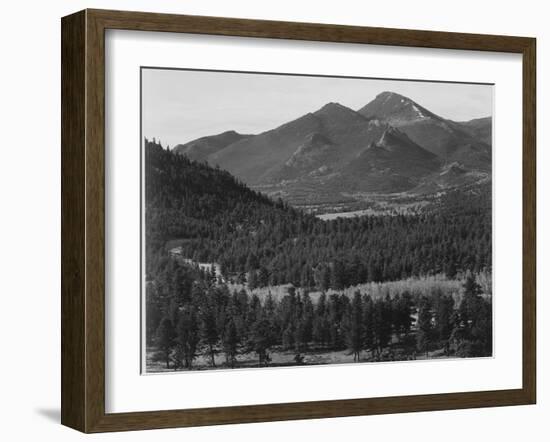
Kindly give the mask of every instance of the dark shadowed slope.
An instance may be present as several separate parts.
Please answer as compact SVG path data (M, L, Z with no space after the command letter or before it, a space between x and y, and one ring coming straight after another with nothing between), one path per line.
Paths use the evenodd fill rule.
M492 117L484 117L486 118L481 118L459 123L474 136L490 145L492 144Z

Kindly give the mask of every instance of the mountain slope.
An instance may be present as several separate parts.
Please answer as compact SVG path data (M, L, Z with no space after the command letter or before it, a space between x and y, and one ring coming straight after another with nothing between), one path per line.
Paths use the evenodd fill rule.
M491 146L482 139L477 138L475 133L459 124L442 118L410 99L394 92L383 92L357 112L368 118L378 118L387 123L398 128L405 133L415 142L431 152L448 161L458 161L468 166L486 170L490 169L491 157Z
M242 179L250 185L273 183L296 178L326 166L327 170L341 167L368 144L381 136L383 128L375 124L369 124L369 120L351 109L336 103L329 103L315 112L307 114L299 118L267 132L239 141L208 157L209 162L216 164Z
M320 123L314 115L310 113L277 128L236 142L224 149L207 157L211 164L219 164L221 168L229 171L249 184L257 184L270 169L282 165L303 143L307 136L320 130Z
M376 143L372 143L357 155L357 157L344 168L339 176L335 179L340 187L345 187L351 191L372 192L386 192L391 193L410 189L417 185L421 178L438 170L441 165L441 160L434 154L417 145L404 133L388 125L381 137Z
M196 161L203 161L209 156L238 141L246 138L250 136L237 133L236 131L227 131L220 134L202 137L185 144L179 144L174 147L173 151L179 154L183 154Z
M462 122L459 124L468 131L474 136L481 140L490 145L492 144L492 117L486 117L482 118L475 119L468 121Z
M358 111L333 102L273 129L256 135L242 135L232 132L202 138L173 149L179 153L184 153L190 158L218 165L250 186L300 205L313 204L317 201L331 202L349 198L351 192L395 193L405 191L425 193L429 188L434 191L473 183L491 176L491 146L483 140L490 141L491 117L459 123L444 119L410 99L394 92L383 92ZM451 170L447 167L455 162L457 167Z

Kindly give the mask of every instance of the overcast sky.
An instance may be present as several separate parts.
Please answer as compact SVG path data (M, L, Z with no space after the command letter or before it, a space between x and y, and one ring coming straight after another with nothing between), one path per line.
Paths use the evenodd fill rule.
M352 79L328 77L301 77L297 76L156 69L142 69L142 94L143 136L160 140L165 145L175 146L203 136L215 134L230 130L248 134L256 134L276 127L310 112L314 112L328 102L337 102L355 110L359 109L384 91L392 91L408 97L441 117L461 121L492 115L492 86L482 85L367 79Z

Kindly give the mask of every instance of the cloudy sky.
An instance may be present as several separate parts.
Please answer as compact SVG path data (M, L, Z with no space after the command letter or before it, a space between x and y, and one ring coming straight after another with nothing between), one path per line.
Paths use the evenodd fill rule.
M440 116L457 121L462 121L492 115L492 86L484 85L368 79L354 79L327 77L309 77L282 75L156 69L144 68L142 72L142 128L144 137L160 139L164 145L176 146L203 136L234 130L241 133L256 134L274 128L309 112L313 112L329 102L336 102L357 110L373 99L382 91L392 91L408 97Z

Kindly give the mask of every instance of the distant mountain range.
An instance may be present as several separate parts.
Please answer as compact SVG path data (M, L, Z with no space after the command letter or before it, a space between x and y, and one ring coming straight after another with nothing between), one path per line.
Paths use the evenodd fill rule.
M357 192L371 193L425 193L490 179L492 157L491 153L492 121L491 117L459 122L444 119L408 98L393 92L383 92L357 112L338 103L329 103L321 108L271 130L255 135L245 135L232 131L205 137L175 147L174 151L195 160L206 161L228 171L253 188L268 189L269 193L283 195L292 200L299 196L302 201L319 192L331 192L335 195Z

